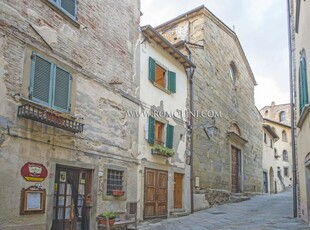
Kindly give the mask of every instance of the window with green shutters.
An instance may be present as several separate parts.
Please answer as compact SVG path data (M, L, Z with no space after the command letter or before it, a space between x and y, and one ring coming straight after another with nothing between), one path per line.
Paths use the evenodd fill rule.
M63 112L70 112L70 107L71 85L72 78L69 72L68 72L34 52L31 57L32 60L31 65L30 90L30 99L41 104L57 110Z
M176 93L176 73L172 71L166 69L157 63L156 62L153 58L149 57L149 80L153 83L159 86L168 90L172 93Z
M156 127L156 123L160 123L162 122L157 122L154 117L150 116L149 115L148 124L148 141L150 145L156 144L163 145L164 145L164 143L160 141L156 140L158 136L161 136L161 132L163 132L163 130L157 130ZM166 131L165 138L166 136L165 144L167 148L173 149L173 147L174 127L168 124L166 124ZM156 133L157 132L159 133Z
M47 0L50 2L54 5L71 18L75 20L76 20L77 8L77 0Z
M299 112L302 113L303 109L305 106L305 105L309 103L308 91L307 78L307 70L306 59L304 55L303 54L300 60L299 75Z

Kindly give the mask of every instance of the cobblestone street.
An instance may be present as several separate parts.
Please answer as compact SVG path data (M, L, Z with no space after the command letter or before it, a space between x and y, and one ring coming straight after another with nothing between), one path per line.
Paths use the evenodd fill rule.
M228 204L197 212L192 215L183 217L166 219L156 223L149 222L145 222L139 225L137 229L145 230L152 229L171 230L194 229L192 230L213 229L219 230L232 229L244 230L279 229L289 229L293 230L302 229L310 229L305 223L299 219L292 218L292 191L291 189L287 191L279 194L271 195L261 195L254 197L250 200L239 203Z

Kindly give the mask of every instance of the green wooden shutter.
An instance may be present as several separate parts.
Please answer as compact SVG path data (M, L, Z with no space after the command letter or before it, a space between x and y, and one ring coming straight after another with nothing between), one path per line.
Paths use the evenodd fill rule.
M61 0L61 4L60 4L62 9L63 9L75 18L76 16L76 11L77 5L76 0Z
M306 61L304 57L303 57L300 62L299 75L299 99L300 113L302 112L305 105L309 103L308 93L307 76L307 72Z
M71 85L71 74L62 69L56 66L56 70L54 82L53 101L53 107L54 107L59 110L62 111L68 112L70 107L70 97L71 91L70 93Z
M155 60L150 57L149 58L149 79L152 83L153 82L155 81L156 73L156 64Z
M168 71L168 90L173 93L176 93L176 73L171 71Z
M304 106L309 103L308 96L307 78L307 71L306 62L305 58L301 59L303 60L302 70L303 82L303 96Z
M149 144L154 144L155 138L155 119L153 117L149 116L148 133L148 140Z
M166 132L166 147L172 149L173 147L173 143L174 131L174 127L168 124L167 123Z
M30 92L30 99L34 101L38 102L44 105L50 106L51 102L51 98L52 72L52 63L42 58L35 53L33 52L32 57L31 55L32 61L31 71Z

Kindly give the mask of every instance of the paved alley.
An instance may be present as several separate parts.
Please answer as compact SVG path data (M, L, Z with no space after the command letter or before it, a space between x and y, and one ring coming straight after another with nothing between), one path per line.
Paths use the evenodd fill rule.
M141 223L138 227L139 230L157 229L166 230L175 230L192 229L196 230L211 229L221 230L230 229L246 230L289 229L293 230L302 229L310 229L310 227L300 220L292 218L292 190L290 190L279 194L271 195L260 195L251 198L253 199L239 203L228 204L197 212L192 215L183 217L166 219L159 222L153 221Z

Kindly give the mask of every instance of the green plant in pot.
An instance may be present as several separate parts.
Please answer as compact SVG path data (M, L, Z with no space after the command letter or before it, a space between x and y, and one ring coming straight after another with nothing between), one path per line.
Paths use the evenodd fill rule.
M107 225L107 219L109 220L109 224L110 226L114 224L116 216L116 213L112 211L106 211L102 213L103 214L98 215L97 219L99 224Z

